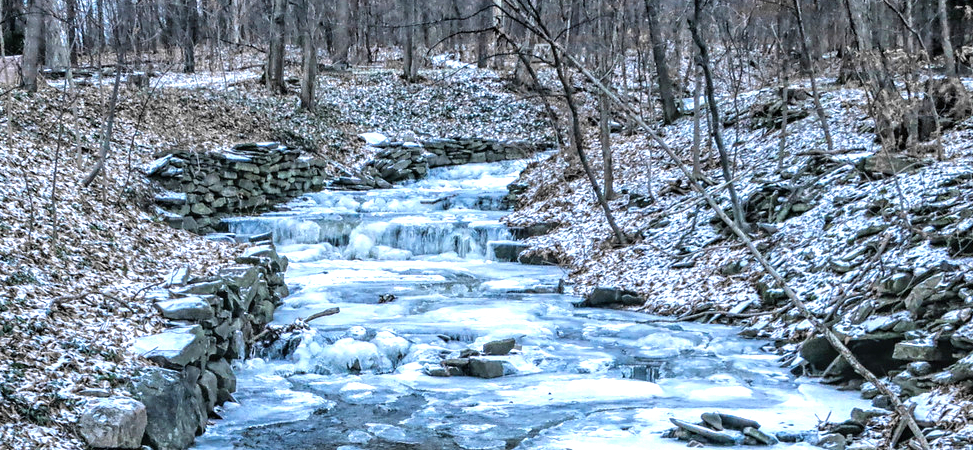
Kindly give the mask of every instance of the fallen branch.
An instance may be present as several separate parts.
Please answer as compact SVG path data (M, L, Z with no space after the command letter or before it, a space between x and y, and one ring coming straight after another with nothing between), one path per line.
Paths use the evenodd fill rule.
M711 315L715 315L730 318L749 318L776 314L789 309L789 305L785 305L774 310L748 313L735 313L723 311L711 310L688 315L681 316L677 318L665 319L653 319L647 322L652 323L674 323L691 321Z
M316 319L337 314L341 311L338 307L332 307L311 315L307 318L303 320L304 323L308 323Z
M305 319L296 319L293 323L283 326L277 326L269 325L262 331L253 337L251 342L257 342L263 340L271 342L278 340L283 333L290 333L300 329L308 329L308 323L319 318L338 314L341 310L337 307L332 307L313 314Z

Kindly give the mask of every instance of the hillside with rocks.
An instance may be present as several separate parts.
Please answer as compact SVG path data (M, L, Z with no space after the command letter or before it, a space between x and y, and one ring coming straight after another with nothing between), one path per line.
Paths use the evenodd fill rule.
M971 255L969 193L973 172L973 119L968 115L942 136L943 157L937 161L934 154L891 154L877 143L862 90L825 80L823 97L837 151L824 151L820 128L813 119L800 116L789 127L790 153L779 170L779 137L759 115L781 97L770 90L753 91L740 96L741 119L725 129L739 167L744 168L738 186L755 243L820 319L831 326L868 368L883 377L895 391L916 405L917 419L936 439L937 448L960 448L973 442L973 432L965 422L971 406L967 385L971 377ZM520 178L526 187L517 211L505 220L513 227L543 226L551 232L528 239L527 255L538 255L570 268L575 291L583 295L602 285L638 294L640 310L684 320L728 323L743 327L743 335L773 340L782 363L795 374L821 377L823 382L861 391L877 407L889 407L888 399L859 377L788 300L781 289L684 180L672 162L648 139L636 132L612 134L618 196L610 205L624 231L638 238L633 245L618 248L586 181L579 175L570 154L564 152L529 167ZM691 116L661 130L667 143L689 161L694 136ZM876 440L895 427L880 417L861 425L878 426L865 435ZM811 100L805 97L794 109L810 110ZM717 187L710 192L728 203L727 195ZM720 179L713 165L704 175Z

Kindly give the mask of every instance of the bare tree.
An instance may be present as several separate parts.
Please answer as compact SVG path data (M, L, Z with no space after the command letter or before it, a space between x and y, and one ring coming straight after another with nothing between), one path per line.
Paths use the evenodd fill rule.
M27 25L25 35L24 50L22 72L22 86L29 92L36 92L38 87L37 82L42 63L41 58L41 48L43 44L44 24L46 7L43 0L28 0L27 9Z
M313 110L315 106L315 87L317 80L317 49L315 42L313 22L315 22L316 10L312 0L300 0L298 18L302 50L302 72L300 98L302 108L306 110Z
M287 0L273 0L272 17L271 16L270 48L268 54L268 59L265 76L265 81L268 88L271 92L282 94L286 92L283 76L284 71L285 33L285 18L287 10Z
M702 17L702 3L706 0L694 0L694 6L693 15L689 22L689 26L698 52L698 62L703 72L705 83L706 100L710 113L710 132L716 143L720 158L720 162L728 192L730 196L734 220L737 226L744 230L748 229L736 190L728 153L725 147L720 129L721 122L719 113L719 109L716 99L715 90L708 49L706 43L699 30L699 23Z
M401 28L402 38L401 43L403 54L403 78L408 82L413 82L416 78L414 55L415 14L415 0L401 0L403 19Z
M660 99L662 104L664 124L672 124L681 114L675 100L675 88L671 79L668 68L666 50L666 42L662 36L659 18L659 0L645 0L645 4L649 23L649 33L658 82Z
M812 56L810 50L810 46L804 23L801 0L793 0L799 30L801 37L801 43L804 54L809 62L808 69L813 98L817 115L825 138L828 151L831 152L835 149L828 120L827 115L822 105L816 79L816 75Z
M938 17L940 25L944 62L947 76L952 77L956 77L956 60L953 47L951 41L951 37L948 13L946 0L937 0L938 12Z

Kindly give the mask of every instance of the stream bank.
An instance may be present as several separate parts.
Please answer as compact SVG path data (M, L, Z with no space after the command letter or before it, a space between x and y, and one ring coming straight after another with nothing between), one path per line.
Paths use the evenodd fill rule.
M665 438L671 418L692 420L703 412L718 410L758 420L766 431L788 438L784 446L805 446L818 440L816 416L849 417L853 408L868 409L865 402L810 381L793 379L761 348L765 342L740 338L732 327L695 324L660 324L642 313L577 307L582 298L565 293L564 272L555 265L526 266L500 258L496 249L515 244L513 235L499 220L508 213L508 186L529 161L513 161L433 168L426 178L389 189L362 191L321 191L290 202L286 210L229 220L230 231L238 236L272 233L279 252L290 260L287 275L291 294L276 311L275 323L282 326L321 310L338 307L341 311L288 334L240 367L236 403L223 405L220 421L198 440L196 449L257 448L411 448L476 449L596 447L625 448L648 443L655 448L683 448L686 443Z

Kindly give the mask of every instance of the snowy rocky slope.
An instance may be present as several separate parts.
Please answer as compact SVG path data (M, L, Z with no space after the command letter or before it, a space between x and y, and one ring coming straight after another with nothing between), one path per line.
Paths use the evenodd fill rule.
M942 136L945 158L937 162L934 155L888 155L875 141L863 91L825 80L824 104L835 141L835 152L827 152L820 126L813 114L788 125L787 156L778 172L779 130L762 126L750 112L764 110L780 96L769 89L742 94L736 103L726 97L720 106L727 116L743 110L742 119L723 131L740 179L737 184L758 246L820 318L833 325L869 368L891 381L894 388L915 399L920 422L931 429L939 448L965 448L973 443L973 430L964 422L970 407L962 386L973 377L973 325L973 278L968 275L973 254L973 119L965 120ZM554 259L569 268L578 293L585 294L597 286L612 286L640 293L646 312L743 325L745 335L776 339L783 360L798 374L823 375L825 381L857 389L862 385L848 365L820 340L738 240L730 236L699 195L691 192L675 165L640 132L612 134L617 198L610 203L622 229L641 238L631 246L614 248L610 231L587 181L566 152L532 165L521 177L527 188L517 211L505 220L514 227L545 223L554 227L549 234L530 238L531 252ZM686 116L673 125L659 128L667 142L690 165L694 120ZM706 176L722 184L714 147L704 164ZM589 155L601 172L597 135L591 129ZM710 186L710 191L729 207L727 191ZM812 111L810 98L792 104L791 109ZM590 100L585 106L588 116L597 117ZM864 387L863 395L876 396L874 388ZM703 121L703 144L706 149L706 125Z

